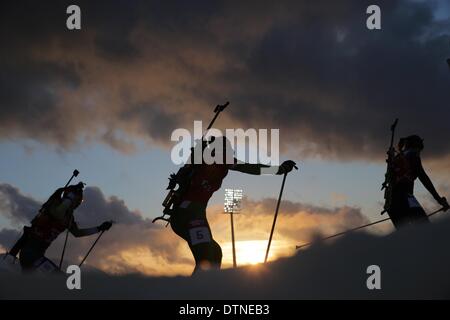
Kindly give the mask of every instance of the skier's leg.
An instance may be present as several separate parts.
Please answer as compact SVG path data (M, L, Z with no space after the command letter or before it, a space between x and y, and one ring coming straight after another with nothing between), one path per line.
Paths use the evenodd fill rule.
M409 219L408 215L409 209L408 203L406 195L402 194L394 194L393 196L392 203L391 207L388 213L390 217L392 222L397 230L401 229L403 227L409 223Z
M45 255L46 247L36 241L28 240L21 250L20 253L19 260L23 271L26 272L33 271L35 268L35 263Z
M411 208L409 214L409 221L414 224L421 223L428 223L430 222L428 217L426 213L422 207L418 208Z
M15 257L17 257L18 254L23 247L27 240L27 234L24 232L22 235L16 242L9 252L9 254Z
M409 223L413 224L420 223L425 223L429 222L429 219L426 213L420 204L414 196L410 195L408 198L408 206L409 204L408 217Z
M223 256L221 247L220 246L214 239L211 245L211 260L215 268L220 269L222 260L222 256Z
M195 259L196 265L194 271L194 273L200 270L220 269L221 265L222 257L222 251L220 245L214 240L209 241L211 242L198 244L190 247Z
M214 268L220 268L222 257L222 251L218 243L213 239L210 227L206 217L205 206L193 204L185 208L179 208L171 217L171 226L174 232L188 243L195 260L196 265L194 271L194 273L199 270Z
M178 209L177 212L173 213L170 220L170 225L172 229L175 233L176 234L183 239L189 244L189 229L188 224L190 220L194 219L194 217L191 213L186 210L182 210Z
M204 219L195 219L189 223L189 245L195 259L196 267L194 271L212 269L220 269L222 258L222 251L220 245L213 239L211 230L208 222L205 217Z
M397 208L392 208L388 213L391 220L397 231L408 223L406 212L403 212L401 209Z

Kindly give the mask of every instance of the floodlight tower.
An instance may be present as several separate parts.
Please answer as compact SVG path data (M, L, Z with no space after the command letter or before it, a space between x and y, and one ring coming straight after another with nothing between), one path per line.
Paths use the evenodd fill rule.
M241 189L225 189L224 209L224 213L230 214L231 230L232 242L233 264L234 269L237 266L236 259L235 241L234 228L234 222L233 217L234 213L238 213L242 210L241 203L243 193Z

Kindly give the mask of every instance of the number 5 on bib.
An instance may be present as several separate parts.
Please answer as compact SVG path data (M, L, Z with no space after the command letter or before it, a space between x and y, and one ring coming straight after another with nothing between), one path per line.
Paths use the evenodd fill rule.
M190 233L191 245L194 245L202 243L206 243L211 242L211 235L209 229L206 227L196 227L190 229L189 232Z

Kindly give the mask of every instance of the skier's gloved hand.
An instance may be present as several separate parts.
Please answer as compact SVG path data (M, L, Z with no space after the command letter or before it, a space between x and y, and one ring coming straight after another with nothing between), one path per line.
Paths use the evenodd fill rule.
M110 229L112 225L112 222L110 221L106 221L101 224L101 225L97 227L99 231L106 231Z
M296 163L295 162L291 160L286 160L288 161L285 161L281 164L277 173L278 175L288 173L293 170L294 167L296 167Z
M443 211L447 211L450 207L448 203L446 198L445 197L441 197L438 201L439 204L443 207Z

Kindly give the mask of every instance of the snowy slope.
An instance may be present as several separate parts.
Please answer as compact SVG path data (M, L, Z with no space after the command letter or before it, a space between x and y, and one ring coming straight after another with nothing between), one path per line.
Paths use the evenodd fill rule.
M0 254L0 274L5 273L20 273L21 271L20 265L18 260L13 257L13 256L6 254L2 253L4 254Z
M192 277L166 277L156 278L133 275L112 276L95 272L83 272L82 277L82 290L74 291L66 290L66 277L33 277L0 273L0 298L74 298L183 299L286 299L333 298L341 299L352 298L450 298L450 219L442 218L429 225L413 227L383 237L379 237L363 233L356 233L300 251L293 257L279 260L264 266L240 268L235 270L211 271ZM381 290L368 290L366 286L367 275L366 268L374 263L381 268Z

